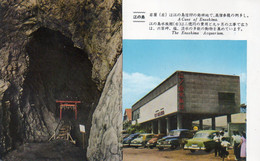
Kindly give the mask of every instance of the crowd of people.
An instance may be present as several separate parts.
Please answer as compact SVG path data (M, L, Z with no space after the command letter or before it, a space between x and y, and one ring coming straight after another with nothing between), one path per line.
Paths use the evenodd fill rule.
M224 132L216 133L216 134L213 139L215 142L215 157L219 156L222 158L228 157L229 154L228 149L231 144L229 141L231 141L233 146L234 151L235 159L239 161L242 161L246 159L246 133L243 132L241 136L238 131L234 131L232 136L231 140L229 140L225 137L224 136Z

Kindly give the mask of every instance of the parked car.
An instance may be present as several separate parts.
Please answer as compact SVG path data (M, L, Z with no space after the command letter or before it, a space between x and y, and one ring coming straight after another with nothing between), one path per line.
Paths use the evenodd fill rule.
M141 134L139 133L134 133L136 134L132 134L128 136L128 137L123 139L123 145L124 147L129 146L130 146L131 141L133 140Z
M163 137L162 139L158 140L156 147L160 150L163 150L165 148L169 148L174 149L178 147L183 147L181 146L185 143L183 142L188 139L193 137L194 133L195 132L187 129L178 129L176 130L172 130L170 131L168 136Z
M186 150L190 150L191 152L195 152L197 150L203 150L207 152L209 152L213 149L215 148L215 143L213 139L213 138L216 134L219 131L213 130L202 130L197 132L192 139L187 140L185 145L184 148Z
M130 134L122 134L123 139L124 139L130 136Z
M156 147L157 141L166 135L164 134L155 134L157 135L153 135L155 136L147 142L146 147L149 147L151 149L154 147Z
M140 146L146 147L146 143L155 136L153 135L155 134L144 133L146 134L140 134L138 137L131 141L130 146L137 147L135 148L142 147Z

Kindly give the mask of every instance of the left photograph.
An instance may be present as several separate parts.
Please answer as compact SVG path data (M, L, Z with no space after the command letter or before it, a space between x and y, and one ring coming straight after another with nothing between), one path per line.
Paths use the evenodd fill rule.
M109 0L105 1L95 0L59 0L55 1L49 0L1 0L0 5L0 161L54 160L70 161L101 160L122 160L122 139L121 135L122 127L122 0Z

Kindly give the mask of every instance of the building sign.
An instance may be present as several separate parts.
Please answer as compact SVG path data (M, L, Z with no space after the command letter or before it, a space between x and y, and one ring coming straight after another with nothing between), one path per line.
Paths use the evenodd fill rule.
M180 72L178 76L179 80L178 93L178 101L179 105L178 103L179 110L184 110L184 76L182 72Z
M193 130L198 131L198 127L196 125L195 127L194 125Z
M161 110L156 110L154 116L154 117L158 117L164 115L165 114L164 109L164 108L159 109Z

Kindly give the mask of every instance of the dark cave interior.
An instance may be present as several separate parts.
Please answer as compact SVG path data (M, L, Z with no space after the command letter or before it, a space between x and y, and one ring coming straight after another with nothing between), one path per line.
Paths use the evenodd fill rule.
M91 78L92 72L91 73L92 66L87 53L80 49L74 47L72 41L57 31L55 31L45 28L40 28L31 35L31 39L27 45L26 48L29 58L29 63L23 87L23 93L21 97L21 107L26 109L29 106L35 110L40 115L44 112L44 108L54 114L57 121L59 121L59 105L54 101L59 100L81 101L78 107L78 117L76 121L72 110L63 110L63 115L62 119L64 122L68 122L72 125L72 129L71 133L74 139L76 139L78 145L82 145L82 137L79 131L79 124L82 124L86 126L86 134L85 145L88 145L89 130L91 127L91 118L100 96L101 91L98 91L97 86Z

